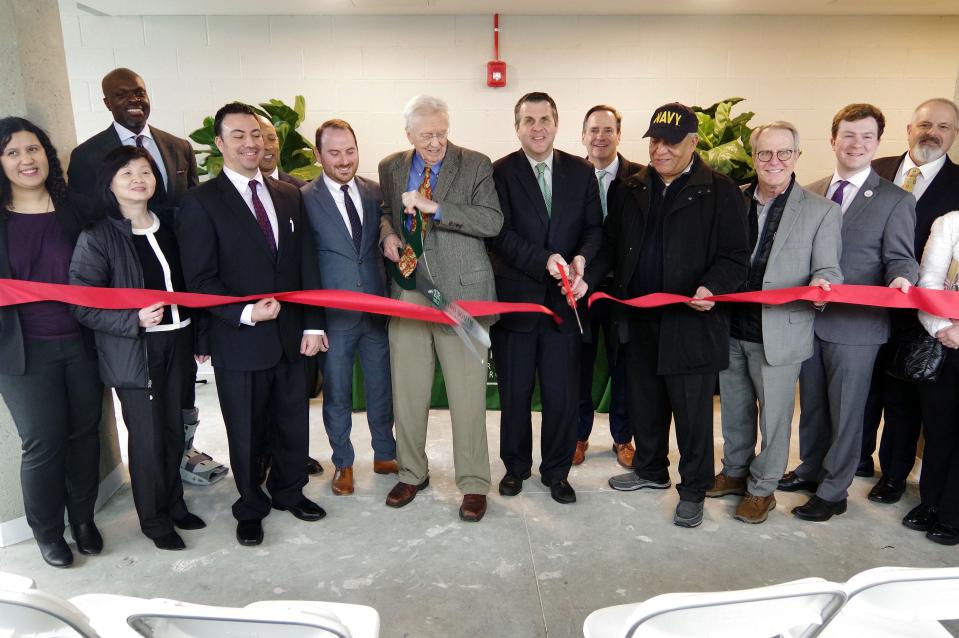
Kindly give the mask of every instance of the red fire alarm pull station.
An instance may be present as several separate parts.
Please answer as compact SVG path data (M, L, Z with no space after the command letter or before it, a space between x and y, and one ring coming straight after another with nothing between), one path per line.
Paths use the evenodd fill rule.
M487 86L495 88L505 87L507 67L506 62L499 59L499 16L498 13L494 15L494 55L496 59L488 62L487 69Z

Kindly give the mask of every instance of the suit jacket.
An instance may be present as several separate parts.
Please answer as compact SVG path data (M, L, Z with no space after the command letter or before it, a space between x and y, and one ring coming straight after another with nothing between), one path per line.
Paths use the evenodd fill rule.
M284 182L293 186L297 188L301 188L307 184L307 182L301 179L291 175L282 171L278 171L278 180Z
M747 222L742 193L732 181L711 169L695 154L691 174L663 219L663 292L692 296L700 285L716 295L737 291L746 279L749 259ZM650 204L653 179L660 179L649 166L622 183L614 198L608 201L608 215L604 224L602 248L591 266L587 264L586 280L592 291L611 269L614 275L612 295L624 300L639 260ZM720 305L707 312L699 312L681 304L665 306L661 312L659 356L656 366L658 374L695 374L716 372L728 366L729 344L728 309ZM634 311L617 303L612 310L612 331L618 345L630 340L629 322Z
M376 182L357 176L356 181L362 204L362 221L361 247L358 253L349 228L342 216L323 178L319 178L305 185L301 190L316 249L316 256L319 266L321 288L347 290L386 297L386 276L382 254L379 248L379 224L382 213L381 207L382 195L380 187ZM356 326L364 314L360 312L326 309L327 329L334 330L347 330ZM381 315L371 315L372 320L385 325L385 317Z
M223 173L185 194L176 218L176 227L186 285L190 292L237 296L321 288L312 233L306 221L300 192L293 187L268 177L265 182L276 211L279 238L277 258L273 258L254 215L227 176ZM323 312L316 308L305 308L283 302L277 320L258 322L255 326L241 325L240 319L245 303L237 303L210 308L209 338L214 365L226 369L244 371L264 370L275 366L284 354L290 362L298 360L303 329L323 329Z
M918 278L918 268L913 249L916 218L914 197L880 176L873 169L842 217L842 255L840 266L846 284L886 286L897 277L903 277L914 284ZM815 320L816 337L828 342L852 345L876 345L889 341L890 325L888 311L882 308L844 304L828 304ZM831 183L831 176L809 185L807 189L824 197Z
M808 285L811 279L817 277L833 283L843 283L843 277L839 267L842 249L841 226L842 213L838 205L794 183L787 199L764 271L762 290L769 290ZM798 364L812 356L815 312L811 303L801 301L780 305L763 305L761 313L764 352L769 365Z
M162 180L158 175L158 190L162 192L161 202L167 212L177 207L185 192L198 184L197 167L194 151L188 141L151 126L150 131L159 149L167 175L168 185L164 190ZM107 129L93 136L76 147L71 154L68 172L68 187L74 192L89 198L93 197L97 172L105 156L115 148L123 145L112 122Z
M441 219L432 224L424 243L424 254L434 281L439 289L451 300L497 300L492 271L484 240L497 234L503 224L503 217L495 191L490 160L484 155L449 143L433 193L433 199L441 205ZM383 195L382 216L380 222L380 242L390 234L402 235L394 229L402 228L404 213L402 194L406 192L414 150L393 153L379 163L379 177ZM477 318L485 325L492 324L496 316ZM399 286L392 286L392 297L399 298Z
M948 212L959 209L959 166L946 156L945 163L916 203L915 254L917 260L921 259L932 225L936 218ZM895 157L886 157L874 160L873 168L881 177L893 182L906 154Z
M554 278L546 272L546 263L551 254L558 253L569 263L577 255L583 255L588 265L599 251L602 233L602 212L594 169L588 162L558 150L553 150L552 181L552 211L548 213L534 172L523 150L517 150L494 162L494 177L504 218L503 229L490 243L497 294L501 301L538 303L548 307L563 319L561 330L574 332L577 328L575 318ZM530 312L505 315L498 326L521 332L532 331L537 324L539 318Z

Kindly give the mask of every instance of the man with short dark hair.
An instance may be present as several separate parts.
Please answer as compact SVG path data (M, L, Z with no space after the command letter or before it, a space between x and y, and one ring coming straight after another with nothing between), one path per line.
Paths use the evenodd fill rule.
M321 176L301 189L317 252L321 288L353 291L386 297L386 277L379 241L382 194L378 183L356 175L359 165L359 153L355 133L348 122L331 118L316 130L316 158L324 169ZM323 421L332 450L332 460L335 467L331 488L335 495L348 495L354 492L353 476L354 450L350 438L352 419L354 361L358 354L364 380L366 412L374 455L373 471L378 474L398 473L394 435L389 349L386 316L332 309L326 310L327 332L330 348L323 360L324 397L323 402Z
M779 490L814 492L808 501L791 512L802 520L825 521L846 511L846 498L857 468L861 446L863 414L878 348L891 336L888 312L885 308L830 303L815 319L814 355L803 363L800 378L800 418L799 429L801 465L780 480ZM885 286L906 292L918 278L918 265L914 259L915 198L879 176L870 166L886 124L882 111L870 104L849 104L833 117L831 145L838 161L834 175L810 184L808 189L839 204L843 212L841 270L846 284Z
M581 360L577 441L572 463L577 466L584 461L594 417L592 390L595 364L600 339L605 339L607 369L609 373L610 398L608 415L614 453L619 465L630 468L635 451L627 417L625 365L614 354L615 342L610 337L610 304L600 304L592 308L580 307L581 317L588 330L582 346ZM639 171L644 166L628 160L618 152L621 136L622 114L612 106L602 104L591 107L583 119L582 140L587 152L587 159L595 171L604 219L607 214L610 193L624 180ZM607 293L613 277L607 277L598 290Z
M586 276L591 289L613 270L613 296L626 299L663 291L690 297L689 302L655 309L634 309L619 305L613 308L612 326L617 343L625 344L629 403L629 419L637 447L631 472L610 478L609 485L616 490L665 489L671 485L668 469L670 421L675 420L680 456L680 500L672 520L680 527L696 527L702 523L704 495L713 482L713 396L719 371L728 366L729 350L728 310L705 298L738 290L746 277L749 255L743 197L738 187L728 178L710 169L697 154L697 117L686 105L672 103L656 108L644 137L649 138L650 165L622 183L609 205L601 251Z
M309 405L306 394L303 358L328 349L322 310L279 301L268 296L253 303L238 303L211 307L210 343L218 395L228 438L238 497L232 508L237 524L236 535L240 545L259 545L263 539L262 521L272 509L287 510L300 520L315 521L326 516L322 508L305 497ZM233 296L257 295L320 288L315 247L303 210L300 190L261 174L258 167L263 153L262 133L252 108L236 102L223 106L214 117L215 141L225 160L221 174L185 194L176 224L187 288L192 292ZM256 442L263 440L262 429L268 425L272 466L266 484L270 497L261 491L255 466Z
M262 174L294 186L301 189L307 182L281 170L279 165L281 152L279 136L272 122L258 113L257 117L261 129L264 145L264 154L259 167Z
M521 96L514 109L515 128L522 148L496 161L493 173L505 222L498 236L490 242L497 294L501 301L535 303L548 307L564 321L559 326L548 316L531 313L505 314L491 330L492 350L497 373L501 408L500 455L507 469L499 485L500 495L513 496L521 492L523 481L531 476L532 456L531 402L535 379L539 378L542 409L540 476L555 501L565 504L576 502L575 492L567 479L576 445L576 411L578 402L579 358L582 336L560 284L563 270L574 285L581 284L582 273L600 248L602 212L594 169L586 161L553 148L559 120L556 105L548 93L534 92Z

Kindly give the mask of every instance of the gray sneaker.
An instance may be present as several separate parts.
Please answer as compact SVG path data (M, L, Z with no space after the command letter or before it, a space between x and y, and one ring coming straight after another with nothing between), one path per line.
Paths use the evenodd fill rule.
M704 506L703 502L693 502L680 500L676 508L674 516L674 524L681 527L693 528L698 526L702 523L703 517Z
M608 483L611 488L621 491L632 491L645 488L656 489L668 489L671 485L669 478L664 482L660 482L639 477L633 471L628 473L617 475L608 479Z

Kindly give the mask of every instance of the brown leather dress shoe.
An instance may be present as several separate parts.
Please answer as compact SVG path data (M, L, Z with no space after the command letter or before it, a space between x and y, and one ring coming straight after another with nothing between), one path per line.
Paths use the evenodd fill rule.
M398 474L398 462L393 458L392 460L380 461L373 461L373 471L377 474Z
M579 465L583 463L585 459L585 453L588 448L589 443L585 440L581 440L576 442L576 446L572 460L572 465Z
M485 495L473 494L466 494L463 498L462 504L459 510L460 519L466 522L479 522L485 514L487 509L487 498Z
M752 524L758 524L763 522L768 518L768 513L776 508L776 501L774 495L762 496L756 496L747 492L736 509L734 516L737 520Z
M747 483L745 477L731 477L722 473L720 473L715 476L713 485L706 491L706 496L712 498L720 497L728 495L746 495L747 491Z
M331 486L334 495L348 495L354 493L353 476L352 466L342 468L336 467Z
M385 502L387 506L398 508L405 506L413 500L418 492L429 486L429 477L427 476L421 484L415 485L402 482L398 482L390 492L387 497Z
M614 443L612 447L613 450L616 455L618 464L627 469L632 469L633 458L635 453L635 448L631 442L625 442L627 443L618 444Z

